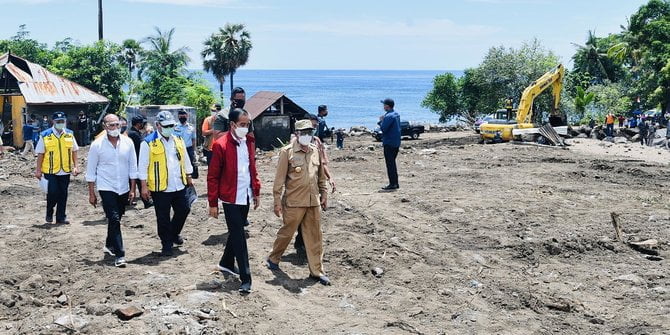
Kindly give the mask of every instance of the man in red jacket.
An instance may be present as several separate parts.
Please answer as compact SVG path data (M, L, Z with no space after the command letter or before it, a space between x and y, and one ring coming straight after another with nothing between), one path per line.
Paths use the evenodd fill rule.
M229 232L223 255L218 265L220 271L239 276L242 283L239 290L243 295L251 292L251 277L249 264L247 244L243 228L247 218L250 202L253 201L255 210L259 205L260 185L255 162L255 141L253 137L248 135L250 120L248 113L242 109L237 108L229 113L230 130L214 142L212 146L212 158L209 166L207 179L208 189L209 215L218 219L218 201L222 200L226 224ZM234 267L236 260L239 270Z

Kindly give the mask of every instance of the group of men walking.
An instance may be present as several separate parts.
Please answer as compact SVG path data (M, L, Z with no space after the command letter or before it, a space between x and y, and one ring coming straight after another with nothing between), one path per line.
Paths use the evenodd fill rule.
M117 115L109 114L103 118L103 132L92 143L88 154L85 179L88 184L89 203L94 206L101 202L108 224L107 237L102 251L114 257L114 266L126 267L125 251L121 230L121 221L127 204L133 204L139 194L146 208L154 207L161 246L161 256L172 257L174 248L185 243L182 231L190 209L194 188L192 179L198 177L195 149L196 133L185 111L179 111L177 123L171 111L161 111L156 117L154 133L142 135L146 122L142 117L133 118L127 135L122 132L123 122ZM211 139L202 147L208 162L207 181L207 196L210 216L218 219L220 202L229 234L218 267L219 271L239 277L241 293L251 293L252 278L249 263L249 252L244 230L251 204L255 210L260 206L260 183L255 158L256 148L249 115L244 109L244 90L237 88L231 97L231 108L215 111L203 124L203 134ZM321 213L328 205L328 183L335 192L335 183L328 167L328 157L323 143L316 134L328 110L319 106L319 116L296 121L293 140L280 151L272 192L274 214L284 220L265 263L273 271L279 270L280 260L297 231L296 249L307 257L310 276L324 285L331 285L322 265L323 242L320 224ZM46 223L54 223L61 224L68 224L66 209L70 177L78 174L77 160L78 144L72 131L66 128L66 115L58 111L53 116L53 126L42 132L35 151L38 155L35 177L47 181ZM385 191L399 188L395 164L399 143L399 120L392 110L393 100L383 100L387 113L379 120L385 134L398 134L398 140L384 140L384 149L390 181Z

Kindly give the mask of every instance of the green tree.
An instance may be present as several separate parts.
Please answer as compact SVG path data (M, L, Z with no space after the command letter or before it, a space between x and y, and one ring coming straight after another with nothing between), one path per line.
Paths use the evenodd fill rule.
M193 107L196 109L198 124L199 127L203 120L210 115L210 109L212 104L215 103L216 99L208 83L203 79L194 75L187 83L184 89L184 97L182 103L185 105Z
M173 38L175 30L174 27L167 31L162 31L157 27L155 27L155 35L149 36L143 42L149 44L149 49L145 51L144 60L142 63L142 75L146 79L140 90L141 100L143 104L165 104L177 101L182 97L184 86L188 80L185 78L186 66L189 61L187 54L188 48L182 47L173 50Z
M620 83L611 83L607 82L603 84L593 85L587 90L587 94L593 94L594 96L593 102L594 106L594 116L599 119L602 119L607 113L611 112L616 115L620 114L624 114L628 112L631 106L631 100L628 96L625 87Z
M451 73L444 73L446 74L437 75L433 81L433 88L424 99L421 106L429 109L434 112L439 114L439 122L445 122L454 117L462 117L461 101L460 97L462 90L459 84L459 80Z
M242 24L227 24L219 30L223 44L224 61L230 74L230 87L232 92L234 85L234 76L238 68L245 65L249 58L249 54L252 47L249 32L245 30L245 26Z
M574 106L576 110L577 114L580 118L584 116L585 112L587 106L592 103L595 97L595 92L586 92L582 87L578 86L576 89L576 94L574 100Z
M8 40L0 40L0 53L12 52L11 54L24 58L31 62L39 64L43 66L49 66L58 53L48 49L47 45L30 38L30 32L26 29L26 25L20 25L17 33Z
M219 84L220 100L224 100L223 86L227 77L231 73L226 62L223 46L223 40L220 34L212 34L204 43L204 47L205 47L201 53L203 60L203 69L207 72L212 73Z
M129 79L129 74L124 66L118 61L120 50L120 45L105 41L99 41L91 45L83 46L73 46L68 48L67 51L57 56L48 68L51 71L86 87L106 97L110 100L109 111L118 111L121 107L124 100L124 94L123 87Z

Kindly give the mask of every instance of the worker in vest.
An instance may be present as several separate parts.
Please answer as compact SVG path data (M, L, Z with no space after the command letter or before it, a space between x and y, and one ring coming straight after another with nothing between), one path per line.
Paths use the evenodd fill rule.
M184 239L180 235L186 219L190 211L190 207L186 195L186 186L192 186L191 174L193 169L184 141L181 137L173 134L176 123L174 117L170 111L162 111L157 115L155 125L156 131L149 135L141 142L138 166L138 173L141 184L141 195L143 199L152 198L156 215L158 234L161 240L162 247L161 256L173 256L173 245L180 246L184 243ZM170 219L170 209L175 213Z
M48 181L47 196L46 223L53 223L54 207L56 207L56 224L69 224L66 214L66 208L70 175L78 175L77 162L77 152L79 148L72 131L66 128L66 114L62 112L57 112L52 115L53 126L42 132L35 151L38 155L35 173L35 177L39 180L43 177Z

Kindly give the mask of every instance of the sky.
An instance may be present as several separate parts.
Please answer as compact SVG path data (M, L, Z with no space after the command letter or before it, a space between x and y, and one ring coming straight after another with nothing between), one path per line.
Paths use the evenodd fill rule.
M103 0L105 39L119 43L128 38L140 40L154 33L154 26L163 29L176 28L174 43L175 47L188 46L191 59L190 68L202 68L200 53L204 40L226 23L243 23L250 33L253 47L246 69L328 69L385 70L460 70L478 65L490 46L518 47L525 41L537 38L569 67L576 43L582 44L586 39L588 30L593 30L600 36L619 32L629 18L646 0L401 0L336 0L332 1L296 0ZM12 37L20 24L26 24L33 38L52 46L54 42L69 37L85 45L98 39L97 0L0 0L3 10L3 29L0 39Z

